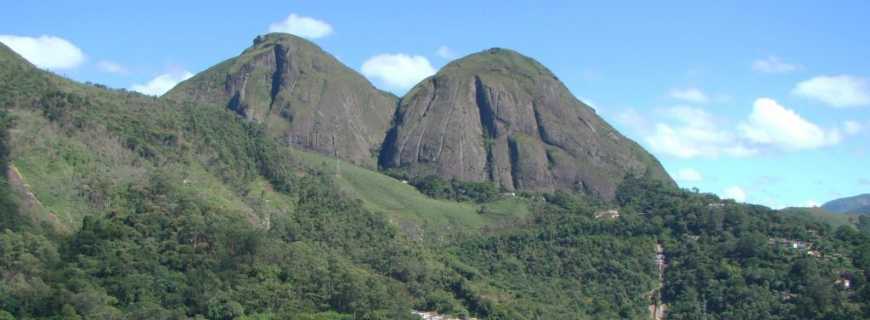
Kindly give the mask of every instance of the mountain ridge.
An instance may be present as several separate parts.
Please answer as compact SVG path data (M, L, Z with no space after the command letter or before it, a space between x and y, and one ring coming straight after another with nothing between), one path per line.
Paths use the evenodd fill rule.
M264 124L272 136L285 138L289 144L351 161L371 168L376 166L377 152L389 127L398 98L371 85L369 81L312 42L290 34L273 33L259 36L238 56L224 61L180 83L163 97L177 101L189 101L224 106L249 120Z
M647 176L676 186L658 161L635 142L625 137L599 117L592 108L577 99L550 70L535 60L510 49L492 48L451 61L434 75L423 80L400 98L378 90L360 74L346 66L312 42L289 34L273 33L260 36L239 56L225 61L179 84L165 95L165 99L223 106L251 121L263 123L272 136L286 139L289 144L371 168L404 171L411 179L431 175L471 182L490 181L505 191L551 192L556 190L580 191L606 199L613 199L617 185L627 175Z
M821 207L829 211L839 213L851 213L870 214L870 193L866 193L853 196L836 199L824 203Z
M645 175L675 185L655 158L634 142L620 134L596 114L594 110L577 99L551 71L533 59L509 49L491 48L450 62L435 74L416 85L400 100L393 128L385 143L380 159L381 167L404 170L412 177L435 175L467 181L491 181L509 191L551 192L557 190L581 191L612 200L617 185L626 174Z

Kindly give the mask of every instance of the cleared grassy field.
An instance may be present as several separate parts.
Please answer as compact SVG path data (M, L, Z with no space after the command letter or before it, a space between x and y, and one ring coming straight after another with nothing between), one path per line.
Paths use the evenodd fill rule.
M458 232L473 232L485 226L528 215L529 209L526 200L514 197L506 197L492 202L481 204L434 199L422 194L414 187L392 177L333 158L314 153L295 150L295 156L306 165L333 176L337 184L348 194L361 200L367 209L385 213L406 232L423 231L441 237Z

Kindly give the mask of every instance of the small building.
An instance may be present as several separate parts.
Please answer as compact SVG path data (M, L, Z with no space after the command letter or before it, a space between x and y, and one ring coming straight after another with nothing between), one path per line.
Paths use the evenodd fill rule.
M791 240L791 245L793 249L795 249L804 250L809 249L810 245L807 243L802 241L796 240Z
M839 274L839 276L837 280L835 280L835 284L840 286L844 289L850 289L851 287L852 274L845 272Z
M838 279L835 283L842 286L845 289L849 289L851 284L851 283L849 279Z
M608 209L610 210L605 210L599 211L595 213L595 218L598 219L607 219L611 220L616 219L620 217L619 211L616 209Z
M803 252L811 253L810 252L812 248L812 244L804 241L798 240L787 239L779 238L770 238L768 241L769 244L774 245L778 245Z

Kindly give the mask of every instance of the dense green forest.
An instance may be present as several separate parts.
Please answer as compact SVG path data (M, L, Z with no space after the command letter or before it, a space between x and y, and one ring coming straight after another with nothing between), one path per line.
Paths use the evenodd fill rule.
M847 225L838 227L786 215L764 207L740 204L630 175L621 185L613 202L578 193L522 193L505 203L492 183L472 183L429 177L412 182L427 196L507 211L525 209L529 214L483 219L480 227L453 230L447 223L439 229L450 236L441 242L407 232L394 221L395 213L372 209L337 184L335 175L296 157L301 153L266 134L262 125L246 121L224 107L174 102L101 86L77 84L18 62L15 56L0 54L0 163L6 175L0 181L0 319L414 319L411 309L488 319L649 319L649 306L656 296L667 306L667 319L865 319L870 317L870 235ZM655 247L662 244L667 266L659 284ZM596 213L616 209L620 215L604 219ZM487 209L462 213L487 218Z

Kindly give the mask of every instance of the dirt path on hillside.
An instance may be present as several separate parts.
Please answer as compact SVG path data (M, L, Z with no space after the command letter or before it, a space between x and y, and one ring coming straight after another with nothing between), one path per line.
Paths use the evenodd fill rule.
M666 258L664 254L663 247L660 242L657 242L655 246L655 258L658 276L658 282L656 288L654 288L650 294L651 303L649 307L651 319L656 320L664 320L667 307L667 305L661 302L661 291L664 285L664 273L667 266L666 262Z

